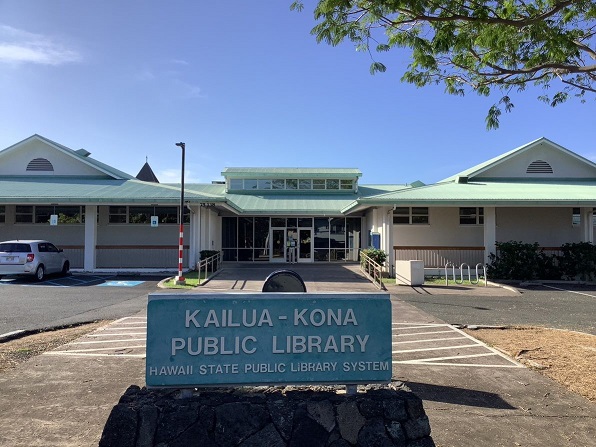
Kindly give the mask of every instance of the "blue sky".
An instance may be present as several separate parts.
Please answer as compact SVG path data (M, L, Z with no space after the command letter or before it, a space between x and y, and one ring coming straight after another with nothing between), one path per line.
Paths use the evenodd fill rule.
M533 88L514 98L515 112L502 116L500 129L487 132L484 120L487 110L499 97L482 98L472 95L461 98L444 94L441 87L418 89L399 80L408 60L408 53L393 51L379 56L388 68L386 74L369 75L370 56L356 51L349 42L335 48L317 42L309 33L314 24L311 1L302 13L289 11L291 0L231 1L178 0L174 1L58 0L0 0L0 149L37 133L74 149L86 148L96 159L136 176L147 157L160 182L180 181L180 150L174 144L180 140L186 143L186 178L189 183L219 180L224 167L260 166L301 167L356 167L363 171L362 183L407 183L417 180L433 182L543 136L596 162L596 103L592 98L584 105L575 100L553 109L535 99L543 92Z

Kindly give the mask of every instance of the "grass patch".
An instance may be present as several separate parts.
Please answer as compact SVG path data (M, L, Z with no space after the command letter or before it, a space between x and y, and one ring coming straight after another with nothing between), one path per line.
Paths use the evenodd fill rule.
M177 289L191 289L199 285L199 271L190 271L183 274L186 281L186 285L179 285L175 284L175 280L176 279L172 278L164 282L163 285L168 288ZM206 273L202 270L200 280L203 281L206 277Z

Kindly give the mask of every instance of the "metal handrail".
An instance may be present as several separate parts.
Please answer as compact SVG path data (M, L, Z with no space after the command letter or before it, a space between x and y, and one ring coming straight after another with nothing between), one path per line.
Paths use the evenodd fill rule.
M210 276L209 273L213 274L214 272L218 270L221 265L221 252L218 253L207 258L203 260L197 261L198 280L198 284L201 285L201 273L204 269L205 273L205 280Z
M360 254L360 268L363 273L372 280L373 284L375 284L379 289L384 290L385 286L383 284L383 266L376 262L371 258L361 251Z

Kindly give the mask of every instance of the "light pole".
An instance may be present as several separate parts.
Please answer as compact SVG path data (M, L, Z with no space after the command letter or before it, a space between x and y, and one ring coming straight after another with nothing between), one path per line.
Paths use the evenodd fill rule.
M181 148L182 152L181 180L181 196L180 200L179 223L179 243L178 266L178 276L175 277L175 283L178 285L185 285L186 283L185 279L182 272L183 268L183 242L184 220L184 181L185 159L185 142L180 142L175 144L177 146Z

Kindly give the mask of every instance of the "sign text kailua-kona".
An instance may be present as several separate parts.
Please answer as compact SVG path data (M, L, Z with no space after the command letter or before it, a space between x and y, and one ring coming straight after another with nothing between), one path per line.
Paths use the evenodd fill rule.
M222 385L331 383L344 384L387 382L391 380L391 308L388 294L316 294L298 293L286 294L265 293L257 294L149 294L148 318L146 382L149 387Z

